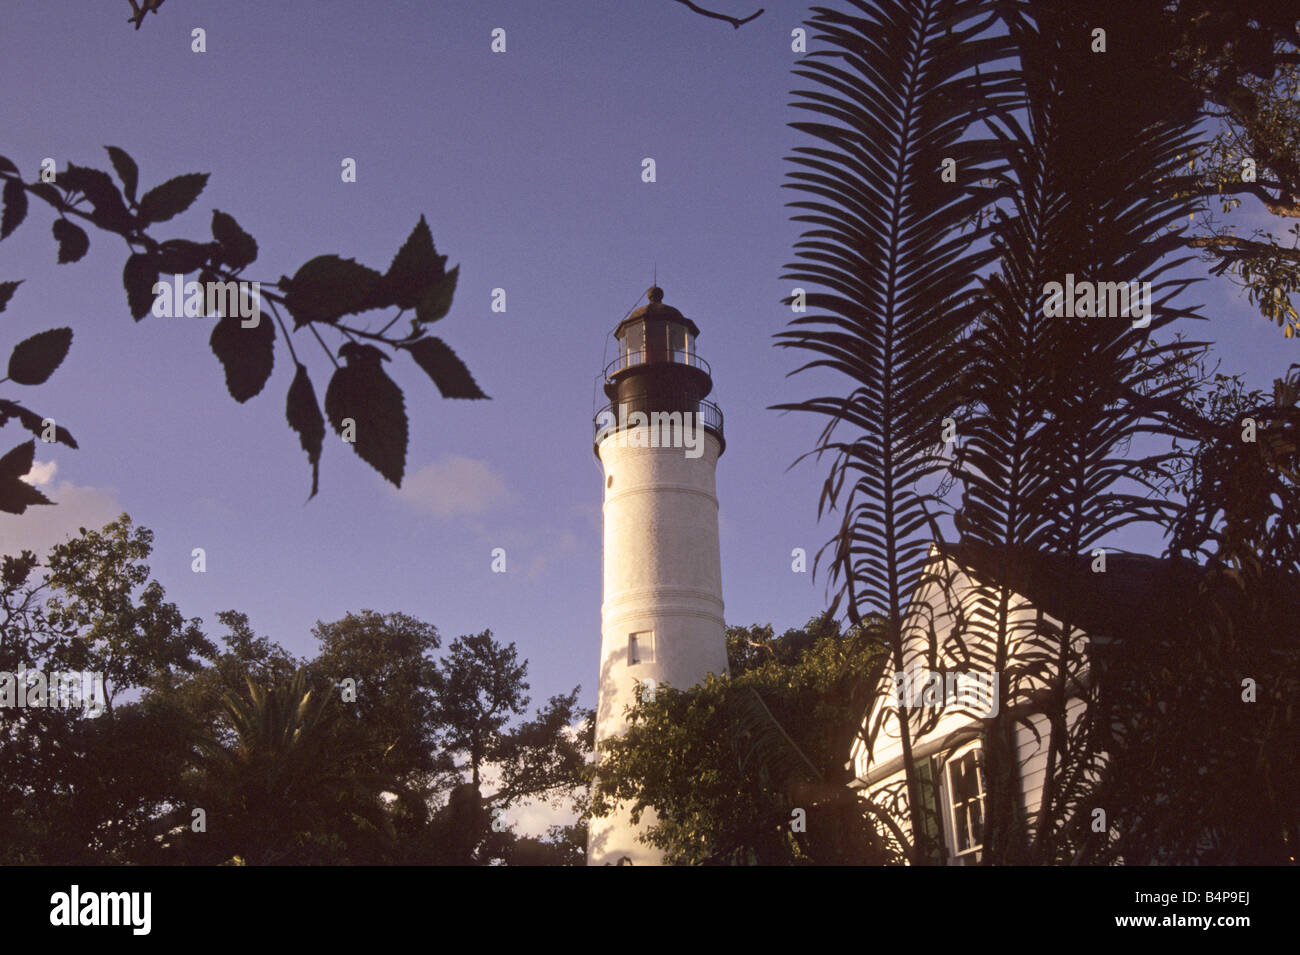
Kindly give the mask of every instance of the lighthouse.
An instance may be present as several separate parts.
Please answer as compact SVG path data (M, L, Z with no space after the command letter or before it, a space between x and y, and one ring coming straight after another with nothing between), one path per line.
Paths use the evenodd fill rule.
M610 402L596 414L594 450L604 478L602 635L596 718L597 760L604 742L626 730L625 709L635 702L638 682L652 692L665 684L685 690L712 673L723 676L727 669L715 477L717 462L725 447L721 409L707 398L713 387L710 367L697 352L698 327L678 310L663 303L663 290L656 286L647 291L648 304L633 312L615 328L618 355L604 370L604 392ZM610 815L593 819L589 828L587 864L661 864L660 851L638 841L638 833L655 821L651 811L635 827L625 806Z

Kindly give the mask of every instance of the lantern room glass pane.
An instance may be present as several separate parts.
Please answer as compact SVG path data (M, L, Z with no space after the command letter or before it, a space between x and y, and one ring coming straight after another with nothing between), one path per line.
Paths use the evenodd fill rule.
M673 324L669 324L669 359L674 362L681 363L686 363L686 343L687 335L684 326Z
M621 340L620 355L623 359L623 367L639 364L644 361L644 344L645 328L643 323L637 323L627 327Z

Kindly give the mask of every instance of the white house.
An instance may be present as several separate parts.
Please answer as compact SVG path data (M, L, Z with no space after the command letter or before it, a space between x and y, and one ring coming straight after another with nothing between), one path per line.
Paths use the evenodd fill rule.
M1107 554L1103 560L1019 552L1005 578L1008 625L1001 656L994 636L1000 590L989 583L1002 576L1000 551L970 544L935 546L904 617L904 669L900 674L890 661L852 749L853 786L879 810L877 825L883 835L912 840L900 730L900 712L910 719L912 749L932 842L938 844L935 861L950 865L976 864L981 860L986 791L982 751L985 720L1006 706L1015 710L1014 745L1018 760L1019 799L1016 809L1031 834L1041 808L1051 731L1042 707L1051 676L1061 672L1062 637L1050 631L1064 619L1073 623L1065 667L1068 677L1067 725L1074 731L1085 710L1086 691L1097 674L1099 651L1116 638L1161 627L1159 601L1151 599L1173 571L1171 562L1141 555Z

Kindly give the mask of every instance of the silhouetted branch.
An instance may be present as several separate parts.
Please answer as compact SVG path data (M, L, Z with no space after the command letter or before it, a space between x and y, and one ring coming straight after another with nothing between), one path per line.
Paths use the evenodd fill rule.
M1283 185L1278 182L1255 182L1251 183L1228 183L1214 186L1213 194L1247 194L1256 198L1274 215L1293 218L1300 217L1300 202L1288 199L1283 190ZM1275 189L1279 192L1276 197L1266 190L1270 188ZM1207 195L1212 194L1207 188Z
M729 23L737 29L744 24L753 20L764 12L764 7L747 17L740 19L702 8L689 0L675 0L696 13L709 18L722 20Z
M1196 248L1203 248L1248 254L1263 254L1274 255L1300 264L1300 249L1291 249L1230 235L1195 237L1188 240L1186 245Z

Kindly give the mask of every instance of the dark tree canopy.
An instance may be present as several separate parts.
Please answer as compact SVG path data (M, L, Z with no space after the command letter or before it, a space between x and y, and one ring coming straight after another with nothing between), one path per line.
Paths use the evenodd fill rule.
M314 628L321 649L312 659L296 660L272 640L256 634L245 614L232 610L218 614L225 636L210 641L198 619L185 619L148 573L153 534L123 516L100 531L87 531L53 550L44 564L31 551L4 558L0 574L0 670L92 671L102 677L102 711L92 717L75 708L0 706L0 756L9 768L0 786L0 832L5 862L49 864L573 864L581 860L586 827L556 825L541 839L516 833L504 814L533 799L577 813L584 796L593 734L592 714L577 705L578 688L529 712L525 662L512 644L499 643L488 633L457 638L444 653L435 627L406 614L364 610Z

